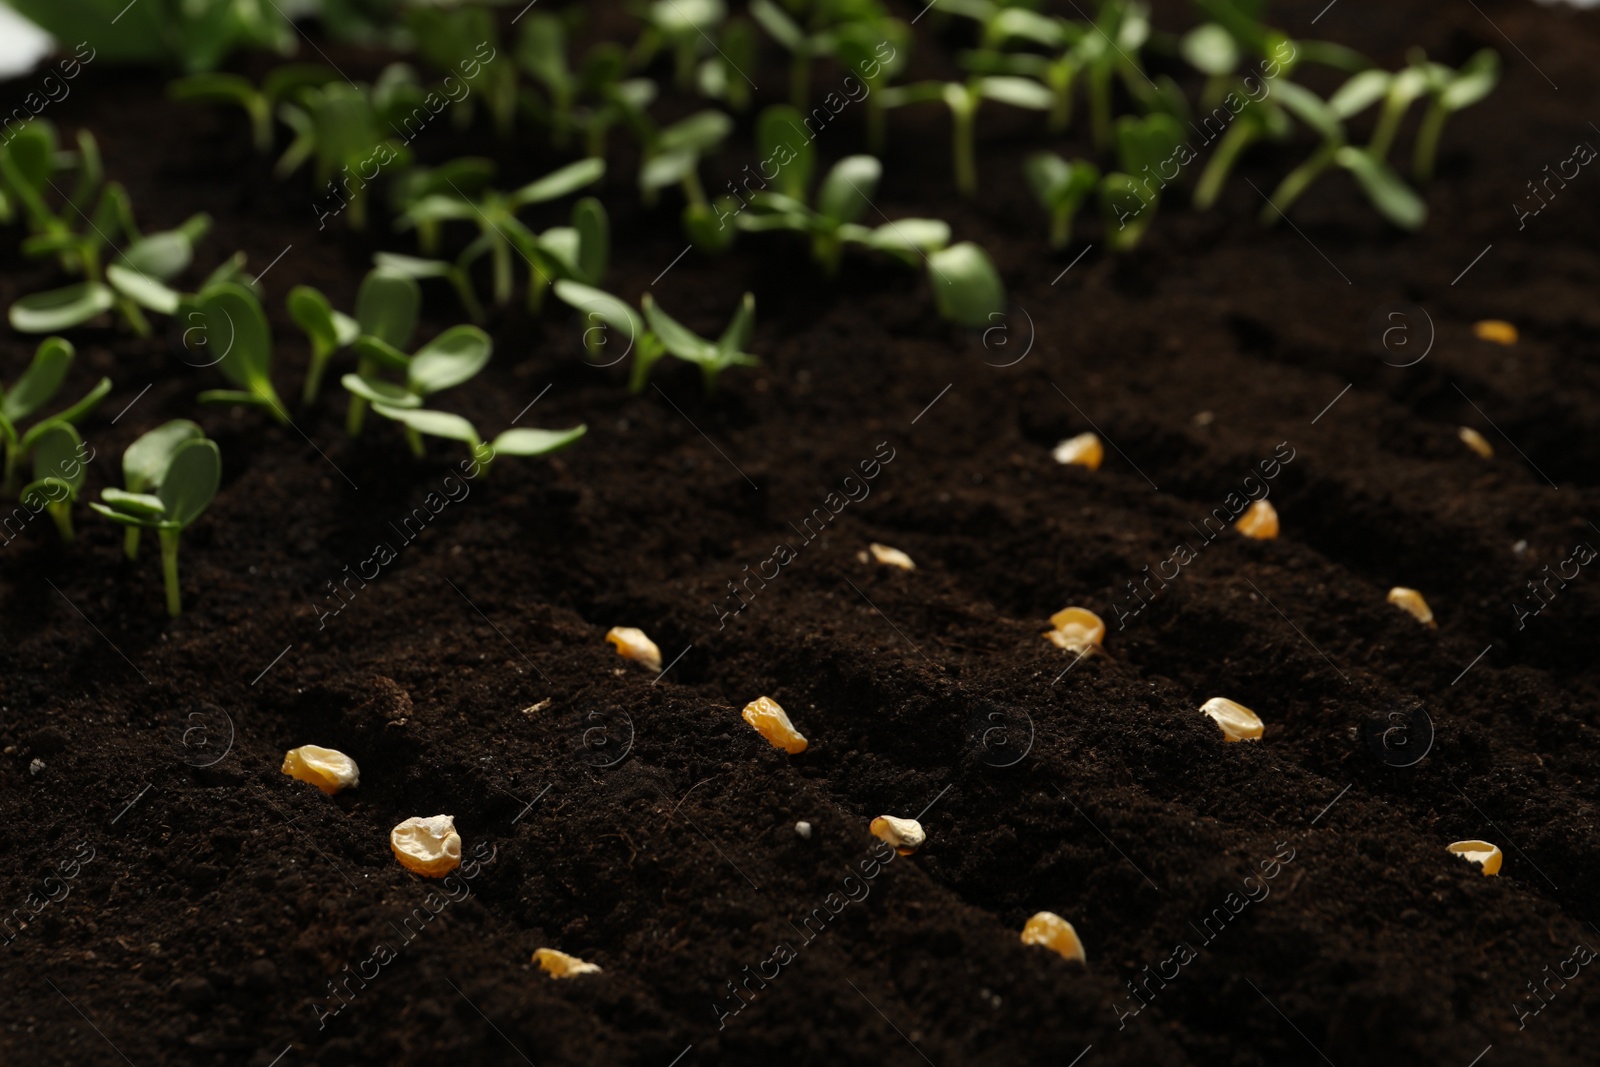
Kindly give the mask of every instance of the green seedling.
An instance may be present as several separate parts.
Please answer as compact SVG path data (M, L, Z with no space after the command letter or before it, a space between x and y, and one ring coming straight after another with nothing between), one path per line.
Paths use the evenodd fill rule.
M429 396L464 383L477 375L486 365L492 354L492 340L478 326L460 325L448 329L409 356L375 336L364 336L356 342L365 367L402 370L405 376L402 384L379 377L372 369L360 374L346 374L340 381L353 398L394 409L418 409ZM424 454L421 435L408 427L408 440L415 455Z
M300 285L292 289L286 301L290 316L307 335L311 347L310 360L302 391L302 402L308 405L316 399L327 363L336 352L353 344L361 332L354 318L333 309L327 297L313 287Z
M564 280L556 283L555 294L586 317L585 346L595 356L609 341L609 329L624 332L635 358L630 379L630 391L641 393L653 366L667 353L701 368L707 395L713 393L721 373L731 367L760 365L758 358L742 351L754 329L754 294L746 293L730 324L716 342L699 337L665 313L647 292L641 299L642 319L619 298L592 287Z
M491 255L494 303L509 305L514 291L513 253L521 255L530 265L528 300L531 311L540 307L545 289L557 277L580 277L596 281L605 268L609 246L609 224L603 207L595 198L585 198L574 206L571 227L558 227L537 235L518 218L516 212L531 205L559 199L599 180L606 170L603 160L586 159L567 165L509 194L487 189L475 200L462 195L426 195L409 206L400 220L401 226L469 220L477 225L481 234L457 257L456 266L463 272L479 255Z
M170 83L167 96L175 101L239 106L250 120L254 150L263 154L270 152L273 145L273 119L276 106L292 98L302 88L321 86L339 77L337 72L328 67L302 64L287 64L273 69L263 80L259 88L242 76L230 73L212 72L191 75Z
M647 25L635 48L635 63L645 65L664 47L672 52L676 86L682 91L687 92L693 88L698 63L703 53L714 50L713 43L718 28L726 16L726 7L722 0L654 0L645 10Z
M394 407L378 403L373 408L377 414L403 424L411 436L432 436L468 443L481 476L486 476L494 460L501 454L531 457L548 454L571 445L586 433L586 425L555 431L526 428L512 428L504 431L485 445L471 421L452 413L426 409Z
M550 128L553 145L566 147L571 129L583 131L589 158L604 158L607 133L617 122L626 122L645 137L652 127L645 111L657 95L656 83L644 78L627 79L627 53L614 42L602 42L588 52L579 71L575 71L568 65L565 21L556 16L535 13L524 20L517 52L517 64L542 86L543 94L526 89L522 104L535 120Z
M1016 107L1049 112L1054 100L1049 89L1032 79L1005 75L982 75L969 78L967 82L925 83L883 90L884 106L893 107L935 100L942 100L951 112L953 165L957 189L965 196L976 196L978 184L975 160L975 128L978 109L982 100L989 99Z
M296 135L275 168L275 175L284 179L312 159L315 185L326 186L334 203L318 211L319 219L348 210L352 228L364 229L367 215L367 186L386 168L407 166L412 156L405 142L384 132L399 132L379 111L374 100L399 106L391 84L387 96L358 85L336 82L299 90L296 102L279 104L278 116Z
M178 449L188 441L204 439L203 430L195 422L179 419L170 421L140 436L124 452L122 464L125 491L134 494L151 494L158 491ZM140 540L140 525L129 525L125 532L124 553L130 561L136 559Z
M495 173L496 165L492 160L482 157L461 157L435 167L412 167L397 175L390 186L392 211L405 222L404 217L412 206L431 196L453 196L463 199L480 195L487 188ZM419 249L428 256L437 254L442 234L443 220L429 217L415 219Z
M45 423L35 442L33 450L34 480L22 490L21 499L32 511L45 510L49 512L64 543L71 543L76 539L70 510L79 495L87 474L83 441L71 423L53 421Z
M1121 117L1116 125L1119 160L1124 170L1107 174L1101 183L1101 204L1106 220L1106 242L1113 251L1128 251L1135 247L1154 220L1163 188L1176 176L1183 161L1184 133L1179 121L1167 114L1157 113L1138 119L1128 116ZM1173 165L1173 175L1167 176L1162 172L1167 164Z
M1425 55L1419 52L1412 57L1413 65L1423 70L1427 94L1430 102L1416 137L1412 169L1413 177L1422 184L1432 180L1439 140L1448 117L1482 100L1493 90L1499 78L1500 62L1498 54L1487 47L1476 53L1456 72L1441 64L1428 62Z
M847 22L832 31L833 54L838 63L864 83L867 144L871 153L881 155L885 149L887 110L883 93L908 65L911 52L911 28L902 21L883 17Z
M1093 163L1081 160L1070 163L1054 153L1043 152L1030 155L1024 162L1024 175L1034 196L1051 216L1050 244L1053 249L1063 248L1070 242L1072 221L1088 197L1100 183L1100 173Z
M198 395L201 403L236 404L266 408L281 422L287 424L289 420L271 381L272 338L266 315L255 293L244 285L230 281L209 285L189 302L187 320L194 324L186 334L186 342L204 346L208 351L217 353L215 364L229 380L242 388L235 390L207 390Z
M63 382L75 354L73 346L62 337L50 337L41 342L27 370L0 393L0 439L4 444L4 491L9 494L16 490L17 472L21 460L32 451L47 428L56 424L75 424L96 407L112 388L110 378L102 378L90 392L70 407L36 423L24 430L22 422L52 400Z
M460 129L467 129L472 122L474 96L482 95L499 137L509 137L514 127L518 92L515 64L498 59L501 44L494 12L482 5L414 5L408 11L408 20L419 52L431 63L453 77L464 77L474 85L473 94L462 97L455 107L455 121Z
M703 110L659 131L642 162L638 178L640 190L646 204L653 206L661 189L677 184L681 186L687 202L683 215L684 228L692 240L708 250L719 250L727 245L724 236L732 236L717 224L718 215L708 202L698 175L698 167L702 157L721 145L733 128L733 120L721 111Z
M201 439L191 439L182 442L172 451L160 484L154 493L134 492L109 488L102 490L102 502L91 502L91 508L108 519L125 526L156 529L160 543L167 610L173 618L181 613L178 556L180 534L204 512L215 496L221 481L221 463L219 450L213 441Z
M523 20L515 56L518 66L542 86L546 95L543 101L534 98L537 108L536 114L550 126L553 144L560 149L566 147L573 124L573 108L580 89L580 79L569 67L566 56L566 25L559 16L547 13L534 13Z
M962 242L928 254L928 273L939 312L945 318L969 328L993 326L995 315L1003 315L1006 307L1004 286L987 253L979 246L971 242Z
M723 101L735 112L744 112L750 105L751 84L744 72L755 67L757 57L757 39L752 24L740 17L724 23L714 54L701 61L697 74L697 86L703 96Z
M750 15L760 27L790 55L790 104L797 109L805 109L809 101L811 63L831 51L832 35L827 33L810 34L776 3L771 0L752 0L749 10Z
M453 262L391 253L380 252L374 254L374 265L388 272L401 275L419 282L430 279L443 279L449 282L470 319L479 324L486 322L486 314L472 287L471 279L467 270Z
M236 48L270 48L284 54L292 50L296 36L288 17L274 0L158 0L132 4L120 0L11 0L8 5L59 41L94 41L97 57L112 64L178 67L190 72L215 68Z
M1319 64L1349 73L1357 72L1372 66L1372 62L1351 48L1324 41L1292 41L1280 31L1266 26L1263 19L1267 0L1195 0L1195 4L1217 25L1221 27L1246 51L1267 60L1281 58L1283 45L1289 44L1295 61Z
M1392 134L1387 116L1407 105L1421 90L1421 73L1407 70L1393 76L1381 71L1366 71L1353 76L1327 102L1295 83L1284 82L1276 89L1283 106L1322 137L1322 143L1313 155L1284 178L1260 215L1264 225L1274 224L1324 172L1334 165L1351 172L1371 204L1394 225L1407 230L1418 230L1426 219L1426 205L1384 159ZM1348 145L1343 122L1382 98L1385 109L1367 149Z

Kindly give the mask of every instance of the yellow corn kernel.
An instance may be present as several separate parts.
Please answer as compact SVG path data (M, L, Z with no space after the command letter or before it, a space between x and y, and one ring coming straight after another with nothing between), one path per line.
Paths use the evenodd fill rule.
M1021 940L1024 944L1045 946L1066 959L1086 962L1085 950L1072 924L1053 912L1042 911L1037 913L1027 921L1021 934Z
M890 566L905 570L915 570L915 565L912 559L904 552L898 549L877 543L870 543L869 548L872 559L881 565Z
M601 972L601 967L555 949L541 948L533 954L532 960L555 979L568 978L580 975Z
M1478 455L1484 458L1492 458L1494 451L1492 446L1482 434L1470 427L1461 427L1458 431L1458 438Z
M763 696L743 708L742 717L775 747L782 748L791 755L798 755L808 748L808 740L795 729L783 708L770 698Z
M1279 533L1279 520L1275 508L1264 499L1253 503L1236 522L1235 528L1240 534L1255 539L1275 539Z
M312 745L306 745L287 751L281 768L282 772L296 779L311 783L329 795L359 785L359 769L354 760L339 751Z
M1433 613L1423 596L1417 590L1404 587L1394 587L1389 592L1387 598L1388 603L1400 607L1422 623L1432 628L1437 628Z
M904 819L886 815L875 818L870 825L870 833L894 847L897 853L903 856L910 855L922 846L925 841L925 833L919 822L913 819Z
M1052 455L1056 462L1065 465L1080 465L1096 471L1101 464L1104 456L1103 447L1098 436L1091 432L1086 432L1062 441L1053 450Z
M1515 344L1519 336L1516 327L1511 323L1501 320L1485 320L1476 322L1473 328L1475 336L1482 340L1508 346Z
M1060 647L1081 655L1101 645L1106 631L1103 620L1094 612L1078 607L1068 607L1052 615L1050 621L1053 629L1042 634L1045 638Z
M1480 864L1484 875L1489 876L1497 875L1502 863L1502 854L1499 848L1488 842L1480 840L1464 840L1447 845L1447 850L1465 859Z
M400 864L415 873L431 877L443 877L459 866L461 861L461 839L454 827L453 816L437 815L429 818L415 817L406 819L391 830L391 847Z
M661 655L658 646L645 635L643 631L632 627L614 627L606 634L606 640L616 646L618 653L622 656L642 663L652 670L659 671L661 667Z
M1264 731L1264 723L1253 711L1227 698L1216 697L1208 700L1199 710L1214 720L1222 731L1225 741L1232 742L1261 739Z

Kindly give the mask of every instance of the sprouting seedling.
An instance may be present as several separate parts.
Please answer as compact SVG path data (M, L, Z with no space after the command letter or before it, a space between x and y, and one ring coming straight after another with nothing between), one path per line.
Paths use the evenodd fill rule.
M517 80L514 65L498 60L501 43L494 13L482 5L417 5L410 8L407 17L419 51L434 66L455 74L470 75L479 87L500 137L508 137L513 130L517 103ZM456 112L458 127L465 129L472 120L472 98L461 99Z
M754 68L757 60L757 40L752 25L741 17L727 20L722 27L716 49L699 64L696 81L701 95L722 101L736 112L744 112L750 104L751 86L744 71Z
M573 123L573 106L581 83L568 64L566 54L567 45L565 24L559 16L548 13L533 13L524 18L515 53L516 63L543 87L546 97L543 101L533 98L540 107L540 117L550 126L553 144L559 148L566 146Z
M206 287L193 300L189 320L193 322L186 336L199 332L191 341L215 354L216 365L229 380L242 388L237 390L207 390L198 395L201 403L239 404L267 408L280 422L287 423L288 417L271 382L272 337L264 311L253 290L235 282L223 282Z
M1152 103L1152 85L1136 57L1150 36L1148 9L1144 4L1127 0L1109 0L1103 3L1093 24L1074 45L1077 66L1084 71L1089 103L1092 135L1097 148L1104 150L1111 146L1114 80L1119 71L1130 92L1148 106Z
M64 543L72 543L75 537L71 515L72 504L76 502L87 475L83 441L71 423L52 421L44 424L33 446L34 480L22 490L21 499L31 510L48 510Z
M415 278L380 266L369 272L358 289L355 316L358 338L370 338L380 343L357 347L357 377L371 376L381 366L404 368L404 359L392 360L388 353L408 348L420 314L421 292ZM347 409L346 431L353 438L361 431L368 400L360 395L352 393Z
M62 384L75 354L73 346L61 337L48 337L40 344L27 370L0 394L0 436L5 448L4 473L4 489L6 493L15 492L19 462L31 452L47 428L56 423L75 424L96 407L112 387L110 378L102 378L93 389L75 404L23 430L22 422L52 400Z
M412 206L429 197L435 196L464 198L481 194L488 186L497 168L492 160L482 157L459 157L436 167L411 167L396 176L390 187L391 205L396 215L404 216ZM425 217L414 220L420 251L431 256L438 252L444 219Z
M361 332L354 318L333 309L327 297L313 287L300 285L292 289L287 298L287 306L291 317L307 335L311 348L311 357L303 387L302 402L309 405L316 399L327 363L336 351L352 345Z
M276 3L192 2L173 7L162 5L120 5L114 0L13 0L7 5L60 41L94 40L99 47L88 59L102 55L115 64L181 68L187 71L212 70L235 48L248 47L286 51L293 47L294 31L288 17ZM115 23L115 32L105 33L105 27Z
M869 151L881 156L886 144L886 105L883 93L910 62L911 29L906 23L886 17L854 19L832 30L833 55L840 64L850 70L865 83L866 131Z
M486 476L494 460L501 454L530 457L548 454L571 445L586 433L586 425L582 424L565 430L545 430L530 428L513 428L503 431L486 445L470 421L456 414L428 409L394 407L384 404L376 404L373 409L377 414L403 424L411 435L424 435L465 442L471 449L481 475Z
M508 305L512 299L514 254L518 254L531 265L528 295L530 308L537 311L547 285L568 270L603 270L608 253L609 231L604 210L595 198L586 198L573 209L573 225L538 235L528 228L515 214L527 206L559 199L601 179L606 166L601 159L584 159L563 167L508 194L487 189L475 201L460 195L426 195L409 206L401 219L402 226L456 220L475 222L481 233L458 257L457 266L463 270L483 253L491 256L494 302Z
M409 256L395 253L379 252L374 254L374 265L391 273L398 274L420 282L429 279L444 279L450 283L469 318L480 324L487 320L484 309L472 287L471 278L466 268L449 261Z
M1124 115L1117 122L1118 156L1124 170L1107 174L1101 184L1101 201L1107 224L1106 237L1108 246L1117 252L1134 248L1153 221L1159 204L1161 190L1178 172L1179 152L1184 142L1183 131L1177 120L1168 114L1156 113L1140 119ZM1173 176L1161 173L1166 164L1173 164Z
M701 158L722 143L733 129L732 119L721 111L703 110L659 131L641 166L638 179L641 192L646 204L654 204L660 190L675 184L680 185L687 201L683 216L685 229L691 236L704 238L713 230L720 230L699 178L698 169Z
M393 409L419 409L429 396L464 383L477 375L486 365L492 354L492 339L477 326L459 325L448 329L409 356L399 351L375 336L364 336L356 342L365 365L402 370L405 376L403 384L389 381L371 372L346 375L340 380L352 397ZM408 428L408 439L415 455L423 455L423 443L418 432Z
M296 135L276 165L275 174L281 179L293 173L308 159L312 159L316 186L326 187L337 206L319 212L319 218L348 209L351 227L362 230L366 224L367 187L384 168L409 163L411 152L402 139L386 136L371 90L357 85L336 82L317 87L301 88L294 103L284 102L278 106L278 116Z
M1283 106L1322 137L1322 143L1312 156L1284 177L1261 214L1263 224L1270 225L1289 210L1319 176L1335 165L1351 172L1372 205L1392 223L1408 231L1420 228L1426 217L1426 204L1382 158L1389 144L1383 116L1367 149L1348 145L1343 121L1383 98L1386 112L1403 106L1395 101L1409 103L1419 89L1420 74L1412 76L1397 88L1394 83L1409 72L1392 76L1380 71L1365 71L1352 77L1327 102L1295 83L1285 81L1276 88Z
M1004 286L987 253L979 246L971 242L962 242L927 254L928 273L938 309L943 317L966 327L973 328L995 325L994 315L1003 315L1006 307Z
M1081 160L1070 163L1054 153L1042 152L1029 156L1024 163L1024 173L1031 190L1041 205L1051 214L1050 244L1052 248L1064 248L1070 240L1072 220L1088 197L1099 184L1100 174L1094 164Z
M830 49L830 36L826 33L810 34L776 3L771 0L752 0L749 10L751 16L790 56L790 104L797 109L805 109L809 100L811 64L814 60L827 54Z
M759 366L758 358L742 351L754 328L754 295L747 292L728 327L716 342L699 337L661 310L647 293L641 299L643 319L618 297L586 285L564 280L556 282L555 295L584 315L584 344L590 355L596 355L610 343L610 330L621 332L628 341L619 360L632 351L634 359L629 388L634 393L642 392L654 364L667 354L700 366L708 394L712 392L721 373L732 366Z
M735 366L755 366L760 364L756 357L742 351L754 328L755 300L753 294L746 292L730 324L715 342L700 337L673 319L655 303L651 294L647 293L641 298L641 307L651 329L667 352L678 358L698 365L702 372L706 393L713 394L722 371Z
M1416 137L1412 173L1417 182L1426 183L1432 179L1438 143L1445 123L1450 115L1480 101L1492 91L1498 80L1500 67L1499 55L1491 49L1482 49L1469 58L1459 71L1452 71L1444 65L1431 63L1421 54L1414 56L1412 62L1424 71L1427 92L1431 100Z
M339 76L329 67L303 64L288 64L273 69L263 80L259 88L242 76L230 73L212 72L191 75L173 82L168 88L168 96L175 101L235 105L244 110L250 121L253 145L258 153L269 153L273 144L273 118L275 106L289 99L301 89L323 85Z
M726 7L722 0L656 0L646 8L647 28L640 37L636 50L636 62L646 64L662 46L670 49L673 55L675 79L678 89L687 92L693 88L697 63L701 55L712 48L711 42L726 15Z
M125 450L122 461L124 486L127 493L148 494L158 491L178 449L187 442L205 438L201 427L189 420L178 419L167 422L140 436ZM140 526L130 524L125 533L125 554L129 560L136 560L140 538Z
M762 111L757 124L757 146L762 158L778 164L771 188L751 195L751 213L737 216L738 227L753 232L784 229L811 235L815 260L831 275L837 272L844 238L851 232L865 229L855 223L869 205L883 171L880 162L870 155L847 156L832 167L819 186L814 208L806 203L814 161L812 144L801 129L801 115L792 107L777 104Z
M588 157L604 159L608 132L619 122L626 123L643 142L653 135L654 127L646 111L659 94L656 83L646 78L625 78L626 59L619 47L609 42L603 42L590 51L585 61L580 80L586 98L592 98L593 102L580 105L574 112L574 122L584 132Z
M975 196L978 184L975 160L975 132L977 112L982 100L989 99L1017 107L1048 112L1054 103L1051 91L1035 80L1007 75L979 75L962 82L937 83L929 82L884 90L885 106L898 106L941 99L951 111L953 164L957 189L965 196Z
M101 491L102 502L91 502L91 509L123 526L152 528L157 531L161 552L167 611L176 618L181 611L178 559L179 535L207 509L220 486L221 474L220 453L214 441L191 438L178 445L172 453L161 482L154 494L108 488Z
M1291 45L1291 54L1298 61L1319 64L1350 73L1371 67L1371 62L1358 52L1345 46L1325 41L1291 41L1281 32L1266 26L1263 20L1266 5L1265 0L1195 0L1196 5L1210 18L1211 23L1224 29L1242 49L1268 60L1281 57L1284 44Z

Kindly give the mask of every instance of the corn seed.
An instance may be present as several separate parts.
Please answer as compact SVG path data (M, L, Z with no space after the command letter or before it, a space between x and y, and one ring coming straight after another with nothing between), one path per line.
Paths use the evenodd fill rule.
M1201 712L1214 720L1222 731L1225 741L1232 742L1261 739L1264 731L1264 723L1253 711L1227 698L1216 697L1209 700L1200 708Z
M1105 626L1102 619L1092 611L1078 607L1068 607L1052 615L1050 621L1053 629L1042 634L1045 638L1060 647L1081 655L1101 645L1105 634Z
M554 978L569 978L584 974L599 973L603 969L596 965L555 949L541 948L533 954L533 961Z
M877 563L905 570L915 570L915 565L911 558L903 551L877 543L870 543L869 548L872 557Z
M782 748L791 755L796 755L805 751L808 746L808 740L795 729L783 708L770 698L763 696L743 708L742 717L775 747Z
M1279 520L1275 508L1264 499L1255 502L1246 510L1236 523L1235 529L1242 535L1255 539L1275 539L1279 533Z
M645 635L643 631L632 627L614 627L606 634L606 640L616 646L618 653L622 656L642 663L652 670L659 671L661 667L661 655L658 646Z
M461 839L454 827L453 816L437 815L429 818L418 817L408 818L396 826L391 833L391 847L401 865L416 873L430 877L443 877L461 864Z
M870 832L896 849L897 853L903 856L910 855L924 844L925 834L919 822L913 819L903 819L886 815L875 818L870 825Z
M1447 850L1467 860L1480 864L1484 875L1489 876L1496 875L1500 869L1502 860L1501 850L1491 843L1480 840L1464 840L1447 845Z
M1422 623L1432 628L1437 627L1432 611L1422 595L1417 590L1404 587L1394 587L1389 591L1387 599L1390 604L1400 607Z
M1476 337L1482 340L1507 346L1515 344L1519 336L1516 327L1511 323L1501 320L1485 320L1475 323L1473 330Z
M1085 950L1072 924L1053 912L1043 911L1037 913L1027 921L1021 934L1023 944L1045 946L1066 959L1086 962Z
M1492 446L1482 434L1470 427L1461 427L1458 431L1458 438L1473 451L1483 458L1492 458L1494 451Z
M1065 465L1081 465L1093 470L1097 470L1103 460L1103 447L1098 436L1091 432L1086 432L1060 442L1053 451L1052 455L1056 462Z
M357 786L359 782L359 769L354 760L338 751L313 745L306 745L287 751L281 769L283 773L316 786L328 795L333 795L343 789Z

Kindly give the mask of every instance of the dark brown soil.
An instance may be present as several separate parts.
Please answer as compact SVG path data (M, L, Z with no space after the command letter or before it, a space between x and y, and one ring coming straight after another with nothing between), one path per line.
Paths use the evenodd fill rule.
M1486 44L1505 57L1502 86L1449 127L1425 230L1403 237L1383 226L1344 176L1320 183L1277 230L1254 225L1262 196L1311 146L1256 151L1209 215L1172 199L1137 254L1111 259L1096 221L1053 257L1018 168L1045 140L1016 115L985 117L980 199L955 201L936 109L892 119L882 212L943 217L994 254L1016 307L982 337L938 322L923 275L857 255L830 284L783 238L747 239L723 260L683 255L674 199L645 212L633 192L631 149L616 152L605 192L618 240L608 288L631 299L646 289L702 333L718 330L745 288L757 294L759 370L731 372L709 401L690 367L667 366L642 397L582 360L566 309L497 318L493 366L443 404L493 431L511 424L590 427L580 445L550 460L503 459L488 480L446 482L465 453L437 442L419 463L385 424L351 442L333 389L288 427L192 401L221 378L187 366L171 341L81 330L73 396L108 374L117 388L83 429L96 452L87 496L118 482L121 449L161 420L197 417L226 458L223 491L183 543L184 616L166 621L154 554L124 562L119 531L79 509L79 543L64 549L42 521L0 548L1 915L38 913L0 952L0 1062L11 1064L1000 1064L1587 1064L1595 1061L1600 973L1569 958L1600 943L1596 704L1600 578L1586 566L1519 628L1528 582L1600 537L1599 201L1588 169L1520 231L1511 205L1595 131L1600 17L1510 1L1385 3L1274 5L1289 31L1347 42L1394 68L1413 44L1455 65ZM50 119L92 129L149 228L212 212L201 271L239 247L265 275L283 395L296 396L307 348L282 309L292 285L315 284L347 308L374 247L411 250L404 236L317 228L306 181L274 182L238 115L166 103L161 79L90 67ZM385 835L401 818L441 812L492 859L427 925L404 924L435 887L395 864ZM1194 528L1275 455L1279 540L1205 539ZM510 145L442 122L418 141L424 159L493 153L507 188L562 163L531 134ZM361 787L332 799L278 772L284 750L308 742L344 749L361 764ZM1386 367L1368 324L1399 300L1424 307L1437 337L1422 363ZM872 816L924 811L928 845L860 880ZM1051 613L1071 603L1107 618L1106 653L1079 664L1039 637ZM746 728L737 709L763 693L785 705L812 747L790 758ZM1040 909L1070 918L1087 944L1087 968L1018 942L1023 922ZM1256 708L1268 725L1261 743L1227 745L1195 708L1219 694ZM617 658L602 636L613 624L644 627L674 664L662 677ZM865 461L893 456L810 544L797 527ZM0 305L56 280L16 251L16 231L0 242ZM1187 542L1198 556L1138 615L1126 587ZM919 73L950 72L959 35L932 16L918 23ZM1112 446L1097 473L1052 462L1056 441L1095 427ZM329 590L382 542L398 557L333 615ZM796 555L735 617L727 583L757 571L782 542ZM547 945L601 964L602 975L555 983L529 963ZM393 527L450 484L471 486L405 545ZM1464 837L1495 841L1506 857L1496 879L1445 852ZM1440 622L1430 631L1384 602L1394 584L1423 589ZM860 116L846 112L817 142L826 160L861 149ZM708 175L716 187L754 160L747 125ZM871 540L910 552L910 574L857 562ZM1522 330L1511 349L1474 340L1470 324L1492 316ZM1370 746L1371 723L1411 722L1410 748ZM460 319L444 292L432 292L423 336ZM32 340L0 338L5 381L25 366ZM1478 427L1497 449L1486 462L1456 440L1459 425ZM774 53L759 71L762 103L785 91ZM384 57L335 52L351 77L371 76ZM1193 15L1162 3L1157 24L1181 29Z

